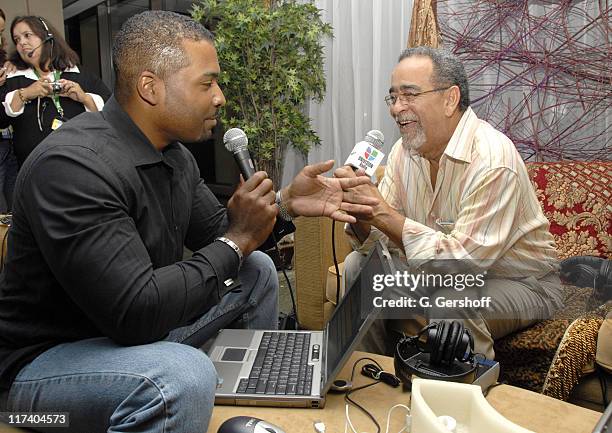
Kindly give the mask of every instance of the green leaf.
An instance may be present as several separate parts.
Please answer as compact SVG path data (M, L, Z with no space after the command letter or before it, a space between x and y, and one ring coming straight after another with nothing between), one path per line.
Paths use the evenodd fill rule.
M305 155L312 146L320 144L320 140L311 128L310 121L303 113L304 103L310 99L321 101L325 93L323 39L332 36L332 26L322 21L320 12L312 2L298 3L293 0L276 0L274 9L268 9L261 0L197 0L192 6L191 13L193 18L211 28L215 35L215 43L222 72L219 81L228 102L221 114L222 121L227 128L239 126L248 134L251 152L260 167L279 167L289 145Z

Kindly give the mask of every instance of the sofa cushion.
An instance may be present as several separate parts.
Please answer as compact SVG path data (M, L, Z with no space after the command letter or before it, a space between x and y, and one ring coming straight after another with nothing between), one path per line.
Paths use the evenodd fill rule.
M564 400L568 398L572 388L588 368L592 366L595 359L595 350L597 342L597 331L607 313L612 307L611 302L594 311L587 312L593 289L564 285L564 307L555 313L551 319L542 321L526 329L509 335L495 342L496 359L501 364L501 379L507 383Z
M612 206L610 185L612 181L612 162L598 161L584 162L572 161L562 162L528 163L527 168L545 215L550 222L550 230L555 239L560 259L580 255L591 255L606 258L612 258L612 216Z

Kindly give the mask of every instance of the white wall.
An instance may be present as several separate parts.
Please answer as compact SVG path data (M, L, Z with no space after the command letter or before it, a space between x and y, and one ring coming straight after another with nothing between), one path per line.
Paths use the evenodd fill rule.
M6 16L6 30L4 36L10 39L10 24L15 16L24 15L36 15L41 16L48 21L58 30L62 37L64 37L64 24L62 0L0 0L0 7L4 12ZM12 48L12 43L8 46Z

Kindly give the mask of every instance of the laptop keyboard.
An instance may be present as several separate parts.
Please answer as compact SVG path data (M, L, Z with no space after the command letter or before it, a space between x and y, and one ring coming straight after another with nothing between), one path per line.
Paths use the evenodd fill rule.
M241 379L236 393L283 395L310 395L313 371L313 366L308 364L308 359L311 334L305 333L281 333L265 332L262 338L255 361L253 365L248 379Z

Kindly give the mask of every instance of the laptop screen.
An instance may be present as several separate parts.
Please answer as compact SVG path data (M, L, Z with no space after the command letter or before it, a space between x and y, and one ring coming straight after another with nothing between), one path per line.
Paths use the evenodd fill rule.
M368 328L373 318L368 316L374 309L372 300L374 293L372 289L372 275L390 272L386 260L382 254L381 246L377 243L376 248L371 253L358 277L346 293L327 325L327 337L325 379L328 383L336 376L343 365L351 354L362 335L359 333L364 334L367 329L362 329L367 322Z

